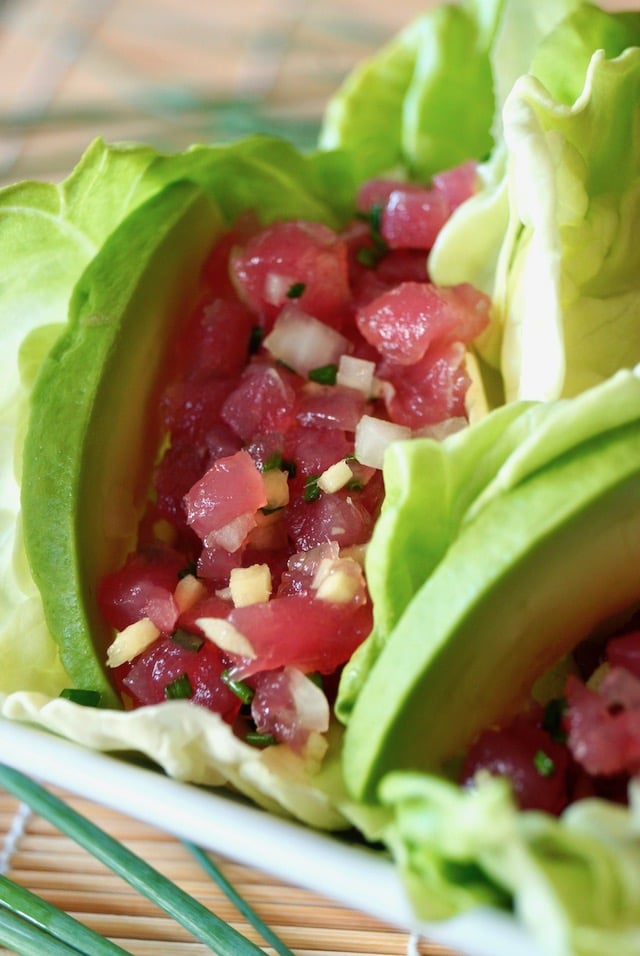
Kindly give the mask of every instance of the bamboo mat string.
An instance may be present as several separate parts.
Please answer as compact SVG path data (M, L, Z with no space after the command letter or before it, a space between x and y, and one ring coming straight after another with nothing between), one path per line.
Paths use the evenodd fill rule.
M10 824L7 830L0 854L0 874L4 876L9 871L14 854L22 837L26 832L29 821L32 816L32 812L28 805L21 802L17 807Z

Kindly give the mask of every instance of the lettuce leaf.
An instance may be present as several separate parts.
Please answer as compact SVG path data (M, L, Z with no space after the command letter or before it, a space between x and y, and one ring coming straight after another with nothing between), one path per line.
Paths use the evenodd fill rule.
M549 399L576 394L640 359L640 333L635 319L640 299L640 260L633 229L639 213L640 170L638 145L640 128L636 106L640 93L640 17L636 14L607 14L585 3L568 16L539 44L528 74L519 77L506 99L502 113L502 141L482 174L486 188L457 211L438 239L430 260L431 274L441 285L470 280L489 293L494 301L492 330L477 345L485 360L501 370L506 399Z
M541 951L559 956L600 956L604 953L636 956L640 942L640 830L638 817L624 808L599 799L582 800L570 807L559 819L541 813L517 811L505 780L488 776L480 778L472 791L465 791L436 777L410 772L389 774L382 782L383 801L395 814L384 838L399 863L416 910L426 919L439 919L481 904L508 905L540 944Z
M327 105L319 141L326 148L344 147L355 157L359 179L400 171L411 178L428 180L434 173L470 159L485 159L500 138L500 110L516 78L527 71L542 39L582 0L539 0L534 4L519 0L464 0L459 4L441 4L411 23L375 55L355 68Z

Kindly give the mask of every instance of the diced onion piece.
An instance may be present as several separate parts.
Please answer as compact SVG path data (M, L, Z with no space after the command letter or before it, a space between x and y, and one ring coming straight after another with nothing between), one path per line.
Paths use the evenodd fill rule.
M262 473L267 501L266 508L270 510L283 507L289 503L289 492L288 475L285 471L278 469L268 469Z
M351 558L325 558L320 562L312 583L312 587L316 593L316 597L329 603L340 604L347 604L364 595L364 583L361 565Z
M376 468L382 469L386 448L394 442L411 438L411 428L365 415L357 423L355 435L355 457L361 463Z
M205 597L208 592L206 586L192 574L186 574L178 583L174 592L174 599L179 612L182 613L188 610L195 605L197 601Z
M288 292L294 282L292 278L288 276L273 272L269 272L266 276L264 290L264 297L267 302L274 306L282 305L286 300Z
M196 623L206 637L222 650L234 655L252 660L258 656L249 640L231 624L226 620L218 618L198 618Z
M323 491L327 493L333 493L346 485L353 477L353 473L346 460L342 460L328 467L318 478L317 483L318 487Z
M336 384L354 389L362 393L368 398L374 394L374 383L375 363L349 355L344 354L340 356L336 380Z
M256 526L256 520L254 514L246 513L236 517L222 527L209 533L203 542L207 548L219 547L230 553L237 551L242 545L249 532Z
M337 365L342 354L348 351L351 347L347 339L334 329L293 305L287 305L281 312L272 330L265 338L263 344L273 356L300 374L305 375L312 369L333 364Z
M114 668L132 660L141 653L159 637L160 631L150 619L146 617L129 625L118 633L116 637L107 650L106 660L107 666Z
M329 729L330 713L328 701L323 691L301 671L294 667L286 667L285 669L293 699L299 724L307 731L325 732Z
M268 564L256 564L246 567L240 567L231 569L229 587L231 599L236 607L243 607L249 605L268 601L271 594L272 586L271 572Z

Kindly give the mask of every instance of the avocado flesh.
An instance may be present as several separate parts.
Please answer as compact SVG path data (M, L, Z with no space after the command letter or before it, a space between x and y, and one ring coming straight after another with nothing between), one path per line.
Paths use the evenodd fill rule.
M406 609L363 686L346 729L344 749L344 776L351 795L366 802L375 802L378 783L386 772L402 768L440 772L449 760L459 757L481 730L510 718L527 700L534 680L604 621L640 600L640 423L615 429L560 457L516 487L492 500L462 531L446 555Z
M24 541L32 575L39 590L49 630L58 643L62 662L75 687L100 691L103 706L120 706L104 667L105 649L113 636L97 609L97 585L103 574L118 567L135 542L138 519L142 513L159 435L153 424L162 370L168 360L172 335L193 296L203 260L223 226L219 213L197 187L183 181L166 188L137 210L115 231L81 277L71 300L68 326L43 363L34 388L21 477Z

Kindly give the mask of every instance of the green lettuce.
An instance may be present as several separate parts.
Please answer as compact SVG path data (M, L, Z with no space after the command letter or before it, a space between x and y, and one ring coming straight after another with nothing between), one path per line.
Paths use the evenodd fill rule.
M640 820L637 814L601 799L582 800L572 806L558 819L542 813L517 810L505 780L493 777L482 777L472 791L465 791L436 777L415 773L391 773L383 780L381 791L384 804L393 809L394 817L384 836L401 868L409 894L420 916L429 920L445 918L480 904L509 907L549 956L601 956L605 953L634 956L640 951Z
M493 300L493 327L477 345L484 359L501 371L506 399L546 399L574 395L640 359L640 333L636 318L640 302L640 255L633 230L639 214L640 176L640 123L636 107L640 93L640 15L607 13L582 4L542 41L528 72L515 81L501 112L502 140L484 170L485 188L460 208L439 237L429 263L434 280L445 285L470 280L489 293Z
M640 95L640 14L611 13L583 0L548 0L535 4L519 0L468 0L459 5L442 5L415 21L381 51L354 71L328 106L321 141L350 149L357 155L360 176L399 174L421 180L470 158L478 161L479 192L456 211L439 237L429 261L430 275L442 286L468 281L490 294L494 302L491 327L477 343L491 403L573 395L640 359L640 340L636 318L640 292L639 246L635 240L640 173L639 122L636 106Z

